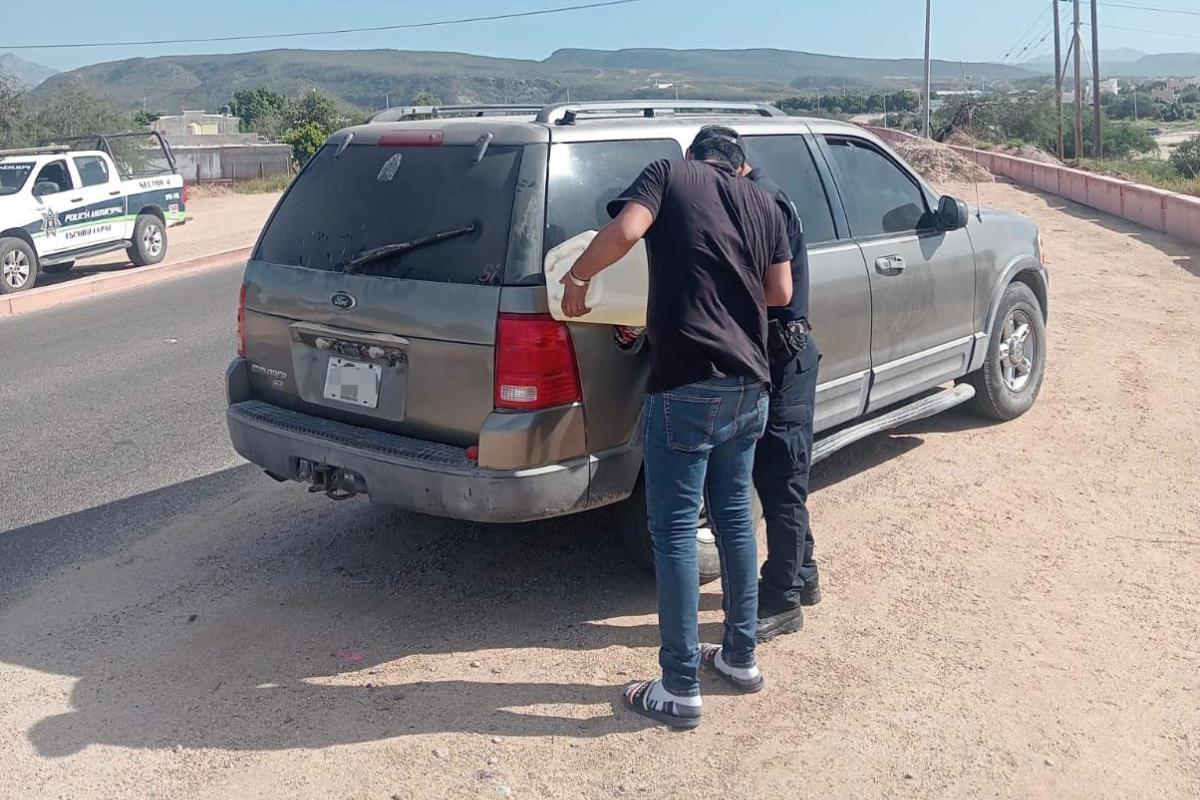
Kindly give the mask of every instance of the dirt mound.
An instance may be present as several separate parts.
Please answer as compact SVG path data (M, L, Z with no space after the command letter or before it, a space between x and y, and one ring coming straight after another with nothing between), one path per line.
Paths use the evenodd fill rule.
M1063 162L1044 150L1036 146L1028 144L1000 146L995 151L1029 160L1036 161L1042 163L1062 166Z
M907 140L893 144L897 152L926 179L934 183L949 182L992 182L994 178L990 172L946 145L926 140Z
M233 190L228 184L208 183L191 183L188 188L189 192L189 197L195 198L200 197L206 198L223 197L233 194Z
M979 141L974 137L961 131L955 131L946 139L945 144L969 147L978 147Z

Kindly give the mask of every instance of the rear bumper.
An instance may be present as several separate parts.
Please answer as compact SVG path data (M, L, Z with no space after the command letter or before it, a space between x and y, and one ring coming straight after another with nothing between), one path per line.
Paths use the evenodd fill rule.
M525 522L565 515L622 499L620 486L628 481L627 497L640 467L641 449L621 450L531 469L493 470L479 468L462 449L329 420L250 399L245 361L237 358L226 373L229 398L227 421L233 446L240 455L278 477L299 479L301 460L353 472L372 501L440 517L492 523ZM596 495L593 477L603 484L618 484Z

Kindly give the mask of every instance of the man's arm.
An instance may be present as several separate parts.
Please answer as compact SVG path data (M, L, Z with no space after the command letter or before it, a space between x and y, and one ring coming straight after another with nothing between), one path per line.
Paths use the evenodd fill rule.
M793 290L793 280L791 259L795 256L791 251L788 239L788 214L776 204L775 214L770 216L773 245L773 257L764 277L764 291L767 307L786 307L791 301Z
M599 232L562 280L565 287L562 307L565 316L574 318L587 314L591 309L586 306L587 286L579 287L570 279L587 282L626 255L646 233L654 221L654 217L650 210L635 200L625 203L617 217Z
M780 307L787 306L791 301L793 290L793 282L790 260L773 264L767 270L764 281L764 290L767 306L772 307Z

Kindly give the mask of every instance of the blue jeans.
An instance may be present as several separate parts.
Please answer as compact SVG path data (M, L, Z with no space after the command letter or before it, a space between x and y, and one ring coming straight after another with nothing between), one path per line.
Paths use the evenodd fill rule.
M707 480L708 510L721 559L725 618L723 659L732 666L747 667L755 664L757 609L757 550L751 508L754 449L766 426L768 399L764 384L745 378L716 378L647 397L645 413L645 465L648 520L655 550L663 683L668 690L679 695L699 695L698 582L697 525Z

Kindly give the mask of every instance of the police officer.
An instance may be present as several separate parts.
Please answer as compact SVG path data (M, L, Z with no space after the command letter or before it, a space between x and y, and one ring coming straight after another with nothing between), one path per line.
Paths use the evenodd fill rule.
M762 567L759 594L757 638L760 643L786 633L798 632L803 626L803 606L815 605L822 599L807 504L819 354L809 326L809 268L801 220L790 197L759 170L746 163L741 172L773 196L784 213L792 255L793 293L789 306L768 308L768 338L772 384L767 428L756 449L753 478L762 505L767 528L768 557ZM737 132L721 126L706 126L699 134L738 139Z

